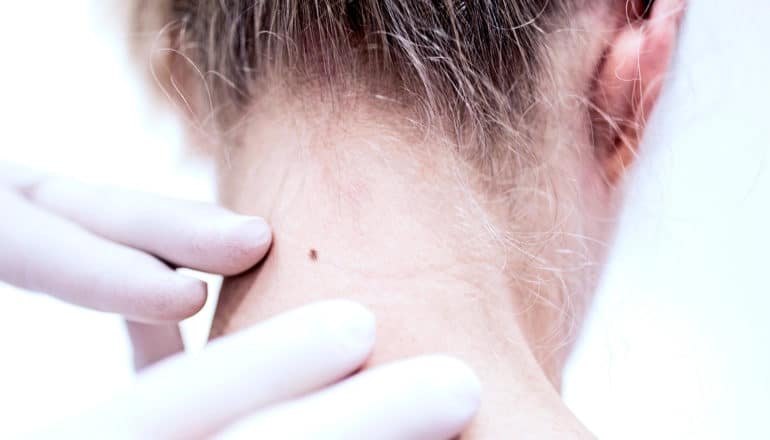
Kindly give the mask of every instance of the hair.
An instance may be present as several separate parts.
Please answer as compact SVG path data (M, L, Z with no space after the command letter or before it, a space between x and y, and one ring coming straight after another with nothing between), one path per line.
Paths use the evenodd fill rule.
M538 87L549 66L547 36L580 8L585 0L508 0L504 1L424 0L408 1L386 0L136 0L135 27L152 35L153 75L164 91L180 102L197 126L213 122L219 133L234 134L249 105L265 88L285 84L290 91L299 86L321 90L364 90L372 96L385 96L414 111L415 120L443 125L455 140L485 151L503 137L519 145L518 155L525 149L525 114L538 100Z

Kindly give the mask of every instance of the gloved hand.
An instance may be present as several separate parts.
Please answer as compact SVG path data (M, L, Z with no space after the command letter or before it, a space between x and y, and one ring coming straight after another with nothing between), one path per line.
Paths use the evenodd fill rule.
M106 405L39 435L60 438L195 438L217 434L227 438L334 439L447 439L455 436L468 424L479 404L479 383L471 371L459 361L441 355L406 360L350 376L365 362L374 345L374 317L360 306L343 300L310 305L215 342L199 354L172 356L140 376L135 387ZM17 168L0 166L0 280L31 290L45 292L69 302L97 310L118 313L130 319L129 332L139 348L137 363L141 368L183 349L176 322L197 312L206 299L206 284L173 271L178 266L227 275L239 273L259 262L270 246L270 229L262 219L236 215L213 205L173 200L121 190L95 187L63 179L47 177Z
M184 267L222 275L233 275L252 267L262 259L270 246L271 230L263 219L238 215L212 204L170 199L150 194L88 185L71 180L47 176L20 168L0 165L0 280L28 290L44 292L68 302L92 309L120 314L127 318L129 333L134 344L136 365L140 368L181 350L183 346L177 322L194 314L204 305L207 296L206 283L175 272L175 268Z
M351 376L366 360L374 344L375 324L372 314L355 303L339 300L313 304L271 319L247 330L215 341L199 354L172 357L147 370L129 392L103 407L51 430L51 438L198 438L216 435L227 438L371 440L386 439L449 439L459 434L468 423L479 406L479 384L472 372L459 361L443 356L428 356L394 363Z

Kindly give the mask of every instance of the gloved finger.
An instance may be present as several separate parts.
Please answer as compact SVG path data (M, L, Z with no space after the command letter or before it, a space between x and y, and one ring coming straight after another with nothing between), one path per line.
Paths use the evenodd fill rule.
M133 350L133 361L135 370L140 371L162 360L180 352L184 351L184 343L178 323L156 324L148 324L126 321L126 328Z
M26 187L40 181L44 174L25 167L0 162L0 186L4 187L11 190L22 190Z
M16 193L0 190L0 204L3 208L3 214L0 218L0 280L25 289L44 292L68 302L101 311L118 313L134 321L153 323L158 322L176 322L194 314L204 305L207 295L205 282L176 273L156 258L131 248L107 241L88 232L68 221L37 208Z
M150 194L113 188L93 186L61 178L46 178L27 188L25 193L32 202L56 214L67 218L99 236L152 254L174 265L224 275L233 275L244 271L256 265L268 251L271 241L271 230L262 218L238 215L213 204L172 199Z
M375 324L373 315L361 306L348 301L326 301L301 308L271 319L252 328L214 342L205 350L195 355L173 357L150 368L128 394L97 412L59 427L54 431L57 438L99 438L116 432L131 438L201 438L218 431L228 424L263 407L300 396L341 379L359 367L368 358L374 342Z
M317 393L260 412L230 427L219 435L221 439L281 438L285 440L318 439L351 440L363 439L374 440L385 439L445 440L458 436L471 420L480 405L480 386L477 378L469 368L459 361L446 356L428 356L395 363L365 372Z

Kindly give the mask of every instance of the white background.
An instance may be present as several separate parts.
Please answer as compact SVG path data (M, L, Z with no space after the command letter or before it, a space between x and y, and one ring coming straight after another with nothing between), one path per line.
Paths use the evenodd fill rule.
M632 182L630 201L619 242L583 340L568 372L566 396L573 409L601 438L747 438L770 438L766 412L770 407L770 303L767 277L770 269L770 130L769 115L770 37L770 3L757 0L693 0L672 82L654 119L642 159ZM196 199L212 199L208 170L182 153L178 130L165 116L151 109L126 56L119 15L108 12L107 2L87 0L21 2L2 0L0 4L0 158L79 178ZM129 385L132 378L126 337L118 318L76 309L45 297L0 286L0 438L25 431L96 404ZM189 341L200 347L209 310L188 326Z

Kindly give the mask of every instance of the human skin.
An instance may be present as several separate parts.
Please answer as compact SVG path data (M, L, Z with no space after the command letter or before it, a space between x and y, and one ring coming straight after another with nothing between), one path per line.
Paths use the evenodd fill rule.
M273 250L263 264L244 274L225 280L213 328L213 337L237 331L277 313L319 298L336 297L352 298L372 309L378 319L378 342L368 367L420 353L445 352L466 362L479 374L484 388L481 411L464 438L591 438L591 434L568 410L559 396L561 372L600 274L622 201L624 175L636 156L644 126L661 89L679 27L683 5L682 1L658 1L649 19L632 23L615 20L617 10L583 16L585 39L578 52L557 45L565 69L552 75L560 98L556 102L539 142L554 152L530 176L530 181L516 192L525 215L511 218L509 206L478 184L476 173L445 148L450 141L438 130L418 133L400 124L396 108L355 98L326 99L322 96L291 94L284 90L269 90L254 103L240 148L221 151L219 176L222 201L235 211L267 217L274 230ZM602 122L586 129L586 116L574 101L591 101L600 115L632 124L610 124L612 136L604 136ZM501 239L498 231L511 229L542 238L520 248ZM546 181L552 197L538 197Z
M452 178L453 165L436 161L416 163L409 147L427 148L431 146L406 144L383 133L382 126L368 131L357 121L349 121L343 134L322 145L311 144L316 132L301 121L283 122L294 110L252 126L261 138L252 145L264 145L275 150L270 155L258 148L243 150L233 162L249 166L229 168L227 173L243 185L227 205L243 212L259 212L269 218L274 230L273 248L264 263L247 274L225 280L213 328L213 337L241 330L268 317L316 299L344 297L358 301L373 310L378 319L378 341L368 367L410 356L431 353L447 353L467 362L481 378L484 386L481 412L470 438L495 438L521 430L538 418L538 426L549 426L556 438L586 430L565 410L547 372L556 380L563 361L558 357L536 359L525 332L535 337L536 329L523 329L538 316L550 319L548 310L530 311L524 320L527 297L512 291L507 272L523 265L501 251L483 228L484 213L468 203L463 205L463 187ZM496 411L515 407L503 417ZM542 432L531 432L542 439Z

